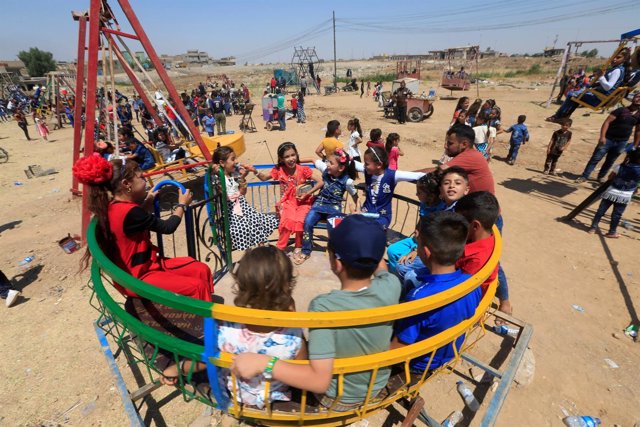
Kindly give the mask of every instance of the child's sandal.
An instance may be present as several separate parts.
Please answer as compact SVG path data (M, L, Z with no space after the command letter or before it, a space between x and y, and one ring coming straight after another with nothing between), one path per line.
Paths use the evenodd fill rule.
M605 236L606 238L617 239L621 236L617 233L613 234L607 233Z
M295 265L300 265L304 263L310 256L311 255L306 255L300 252L301 253L295 254L294 253L293 261Z

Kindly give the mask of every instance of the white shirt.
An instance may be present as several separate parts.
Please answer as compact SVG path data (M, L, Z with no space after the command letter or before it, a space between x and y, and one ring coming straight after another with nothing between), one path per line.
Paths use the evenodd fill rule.
M395 177L395 181L396 183L404 181L416 181L420 178L426 174L423 172L417 172L396 170ZM364 172L364 164L360 162L355 161L356 169L359 172ZM373 179L379 182L383 174L375 176L372 176Z
M474 142L476 145L486 143L488 142L487 133L487 125L481 125L473 128L475 135L475 140ZM496 128L492 127L489 127L489 138L496 138Z
M357 191L355 187L353 179L349 178L346 182L346 190L349 194L353 196L357 194ZM324 161L320 160L316 160L314 163L315 167L321 172L325 171L327 167L327 165Z
M354 130L351 134L349 138L348 145L348 154L352 157L360 157L360 153L357 146L357 140L361 138L361 137L357 130Z
M618 67L610 72L608 80L606 77L606 74L602 76L598 79L598 82L603 89L607 91L611 89L613 87L620 77L620 70Z

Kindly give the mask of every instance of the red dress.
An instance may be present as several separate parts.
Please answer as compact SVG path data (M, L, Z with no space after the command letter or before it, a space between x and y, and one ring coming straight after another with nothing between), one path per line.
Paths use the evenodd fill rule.
M274 167L271 171L271 176L273 180L281 182L281 199L277 204L277 208L280 215L280 221L279 230L282 234L285 230L289 232L302 232L305 218L313 203L313 197L310 197L301 202L296 197L297 187L303 184L311 178L312 174L312 170L307 166L297 165L294 174L290 175L280 166Z

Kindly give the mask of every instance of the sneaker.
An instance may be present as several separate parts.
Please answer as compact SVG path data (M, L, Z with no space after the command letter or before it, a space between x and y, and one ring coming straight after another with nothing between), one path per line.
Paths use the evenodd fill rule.
M548 175L549 173L549 172L546 168L543 172L543 174Z
M16 301L17 300L19 295L20 295L20 291L14 290L9 290L7 297L5 301L7 307L11 307Z
M573 182L578 183L582 183L586 181L586 180L587 179L582 176L579 177Z

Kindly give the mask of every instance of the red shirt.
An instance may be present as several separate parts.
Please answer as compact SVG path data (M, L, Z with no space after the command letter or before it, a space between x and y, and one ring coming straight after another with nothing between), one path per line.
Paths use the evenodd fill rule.
M480 191L487 191L495 195L495 189L493 177L488 165L487 161L481 153L474 149L467 149L456 156L445 164L449 167L454 166L458 166L462 168L468 173L469 179L469 193Z
M473 275L480 271L489 259L493 251L495 243L495 239L493 235L492 236L475 242L467 243L464 248L463 256L456 262L456 268L462 270L464 273ZM491 282L496 278L498 271L497 265L493 272L481 286L482 294L484 296Z
M370 148L373 147L379 147L385 149L385 143L381 141L368 141L366 144L366 146Z
M296 110L297 108L298 103L297 99L293 98L292 100L291 98L291 105L293 110Z

